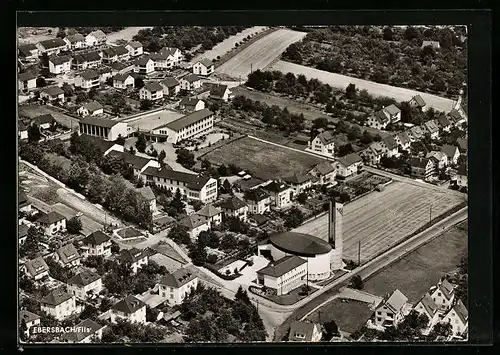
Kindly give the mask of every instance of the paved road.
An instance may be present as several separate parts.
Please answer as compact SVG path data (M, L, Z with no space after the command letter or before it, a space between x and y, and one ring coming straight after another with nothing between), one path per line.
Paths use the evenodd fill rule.
M286 73L291 72L297 75L303 74L309 79L315 78L336 88L345 89L350 83L355 84L356 88L360 90L366 89L372 95L390 97L399 102L412 100L410 99L417 94L422 97L429 107L433 107L434 109L439 111L448 112L453 108L454 104L453 100L413 90L378 83L320 70L309 67L279 60L267 69L272 70L277 70Z

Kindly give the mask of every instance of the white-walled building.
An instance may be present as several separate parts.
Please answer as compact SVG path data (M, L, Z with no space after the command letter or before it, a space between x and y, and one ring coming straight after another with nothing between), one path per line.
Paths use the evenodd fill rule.
M119 136L124 137L128 137L127 130L127 123L108 119L96 118L89 116L82 119L79 123L80 133L85 134L103 139L109 141L115 141Z
M36 220L44 229L44 233L47 235L52 236L53 234L66 229L66 218L57 212L56 211L52 211L48 213L41 213L41 216Z
M134 62L134 73L145 74L149 74L154 72L155 70L155 62L149 57L141 57Z
M337 171L337 176L345 178L360 172L363 166L363 161L361 157L356 153L351 153L347 155L338 159L334 164Z
M141 100L146 100L154 101L163 99L163 87L157 82L147 82L140 90L139 92L139 96Z
M147 186L143 186L145 187L139 188L136 190L149 205L150 211L154 214L157 210L156 202L156 198L153 191L152 191L151 187Z
M213 206L212 204L209 204L204 207L195 213L199 216L203 217L210 225L210 226L219 225L222 221L222 210L218 208Z
M130 249L122 249L120 252L120 261L125 264L129 266L134 274L137 273L138 269L139 269L148 264L148 253L144 250L140 250L136 248L132 248Z
M409 150L410 148L411 141L409 136L407 132L403 131L394 135L394 138L396 142L402 150Z
M374 325L379 326L385 327L397 325L404 317L404 306L408 300L406 296L397 289L389 296L388 294L375 309L374 320Z
M91 69L87 69L75 77L74 85L77 87L81 87L82 89L89 90L96 87L99 87L101 83L101 79L100 74L96 71Z
M166 77L166 78L162 80L159 82L163 89L164 96L172 96L178 94L180 90L181 86L179 82L176 78L172 77Z
M433 300L427 292L422 299L415 305L414 310L420 314L426 315L428 317L429 321L427 325L428 329L432 328L435 323L439 321L439 308Z
M166 135L167 142L175 144L185 139L208 134L213 130L214 118L214 113L207 109L200 110L179 118L171 122L156 128L153 130L153 134Z
M460 299L456 303L442 319L442 323L447 323L451 324L452 328L452 332L454 336L459 336L465 333L468 328L468 311Z
M409 102L410 105L417 108L421 109L423 112L427 111L428 107L424 99L419 95L416 95L412 97L412 98Z
M71 71L71 57L67 56L51 56L53 57L49 57L49 72L56 75L68 73Z
M136 322L144 324L146 323L146 304L133 296L127 296L126 298L120 301L113 306L111 310L111 322L116 323L118 319L122 319L127 320L132 323Z
M330 156L334 156L335 141L335 137L333 135L330 131L323 131L316 136L308 142L308 148L312 151L323 155Z
M56 261L64 267L69 268L75 267L80 265L81 261L81 257L77 250L73 244L69 243L57 249L53 256L55 261Z
M390 121L390 123L396 123L400 121L401 119L401 111L396 105L392 104L386 107L382 110L385 115Z
M333 165L329 162L325 161L317 164L307 173L317 178L320 185L327 185L335 183L336 170Z
M22 60L28 62L35 62L39 59L40 52L39 48L34 44L29 43L31 44L18 45L18 57Z
M27 261L23 266L23 270L26 275L36 281L41 279L44 277L49 275L49 268L44 259L40 256L32 260Z
M233 98L233 95L231 91L228 87L227 85L219 84L213 84L211 87L209 96L211 99L220 100L226 102L227 102Z
M180 84L182 90L191 91L198 89L202 86L201 78L198 76L194 74L189 74L179 79Z
M191 112L198 111L204 109L205 109L205 103L203 100L195 98L184 97L179 103L179 108L182 110L190 111Z
M21 325L23 321L26 326L25 336L29 338L29 332L31 327L40 325L40 320L41 318L37 314L30 312L26 310L20 310L19 313L19 319L20 325Z
M77 109L77 113L82 117L91 116L96 116L103 115L104 113L104 108L99 102L95 101L92 101L85 104L84 104Z
M243 201L236 196L232 196L232 197L222 202L219 206L224 214L228 216L235 217L239 218L241 221L246 222L247 220L247 216L249 209L248 205Z
M37 86L36 82L37 78L32 72L26 72L18 74L18 90L25 91L23 92L28 92L37 87Z
M132 57L134 57L139 56L143 54L143 46L140 42L136 41L131 41L124 47L129 51L129 55Z
M441 148L441 152L445 153L447 156L449 164L453 165L457 164L458 160L460 156L460 151L458 147L457 146L445 144Z
M51 86L44 89L40 92L40 98L48 100L49 102L52 101L58 100L62 102L64 102L65 98L64 91L58 86Z
M111 256L111 238L106 234L101 231L95 231L83 239L83 244L82 248L86 257L91 255L107 257Z
M103 330L107 327L101 325L90 319L86 319L76 325L75 328L78 331L74 332L64 333L61 338L62 341L68 343L92 343L92 341L99 342L102 338Z
M68 49L68 45L67 44L63 39L59 38L53 38L55 39L50 39L39 42L37 45L40 54L47 54L48 56L56 54L58 54L62 51L66 51Z
M288 185L280 181L273 180L265 185L262 185L262 187L271 197L271 203L273 207L280 209L286 208L291 206L292 202L292 197L294 189Z
M211 60L204 58L194 63L193 68L193 74L205 76L207 76L213 73L214 71L214 64Z
M74 50L75 49L81 49L86 47L86 43L85 38L84 36L78 33L74 33L76 34L66 36L63 40L65 41L68 47L69 48Z
M438 120L429 120L423 123L423 127L428 134L429 134L431 139L438 139L439 137L439 127L437 121Z
M288 341L297 342L318 342L322 340L322 332L321 325L317 323L313 323L302 321L295 321L291 323Z
M295 255L293 256L286 256L257 271L257 283L266 287L274 291L276 295L284 295L306 283L307 275L307 261Z
M390 120L386 115L383 110L379 110L369 117L367 119L365 125L376 129L384 130L390 122Z
M297 173L290 176L284 177L283 180L285 182L293 188L293 193L292 198L296 196L312 186L313 180L312 182L313 178L311 175L301 173Z
M76 302L76 298L67 293L60 289L57 289L52 291L40 301L41 309L45 314L50 315L61 321L69 317L77 312Z
M94 68L96 68L100 66L102 62L102 58L100 52L94 51L93 52L83 53L74 55L71 65L73 70L84 70Z
M248 206L248 212L255 214L263 214L268 211L270 211L271 200L271 196L266 191L261 188L257 188L250 190L246 191L243 197L244 201Z
M159 283L159 290L160 296L164 298L170 306L177 305L182 303L184 299L191 291L196 289L198 285L198 277L189 270L184 268L182 268L175 271L174 273L165 275Z
M101 30L97 30L90 33L85 37L86 45L89 47L91 47L105 44L106 42L107 37L105 33Z
M384 155L389 158L395 157L399 157L400 155L399 151L399 147L394 137L389 135L384 138L379 142L378 142L382 148L383 152L383 156Z
M133 89L135 86L135 79L132 75L128 74L116 74L113 78L113 87L119 89Z
M191 240L196 241L200 233L204 231L208 231L211 227L211 223L206 218L195 213L191 213L193 214L188 215L181 219L180 224L186 228Z
M429 294L431 298L439 308L439 311L443 312L449 309L449 308L453 303L455 296L454 289L455 291L455 286L445 279L439 281L437 286L433 286L429 291Z
M101 292L103 288L102 281L102 277L93 272L89 270L85 270L70 278L67 283L67 287L68 293L72 295L81 300L86 300L92 294L97 295Z

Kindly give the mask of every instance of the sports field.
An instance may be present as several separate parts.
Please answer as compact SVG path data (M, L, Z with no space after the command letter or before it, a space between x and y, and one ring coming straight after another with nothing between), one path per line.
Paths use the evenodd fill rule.
M301 40L307 33L284 29L279 29L260 39L246 48L229 60L214 70L217 73L225 74L237 79L241 76L241 80L246 80L247 75L253 70L263 69L270 64L284 52L289 45Z
M401 241L407 236L434 218L444 213L453 207L463 202L463 198L446 190L438 190L405 183L397 181L389 184L382 192L374 191L344 206L343 229L343 251L344 259L358 260L358 245L361 241L360 262L366 261ZM294 231L311 234L327 240L327 214L294 229Z
M213 150L199 158L202 159L207 159L213 164L234 164L244 170L251 172L253 176L264 180L282 178L297 173L306 171L314 165L320 162L324 161L324 159L300 152L288 149L267 143L249 137L245 137Z
M356 88L360 90L366 89L369 94L376 96L384 96L393 98L399 102L411 100L412 97L418 94L424 99L428 106L432 107L436 110L448 112L452 109L454 102L452 100L434 95L403 88L396 87L356 78L320 70L305 66L283 61L278 61L268 68L270 70L277 70L286 73L290 72L296 75L304 74L308 80L314 78L335 87L345 89L350 83L355 84Z

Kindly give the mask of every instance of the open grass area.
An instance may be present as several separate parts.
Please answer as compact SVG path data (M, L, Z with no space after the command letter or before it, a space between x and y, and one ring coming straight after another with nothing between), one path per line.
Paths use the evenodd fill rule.
M466 255L468 246L468 235L467 220L450 229L437 238L419 248L395 263L366 280L364 284L364 291L380 296L383 296L397 288L407 296L410 302L417 302L432 285L435 285L442 276L456 269L462 257Z
M234 164L244 170L251 172L253 176L265 180L281 177L281 178L303 171L307 170L316 164L325 160L305 153L290 150L270 144L259 141L249 137L244 137L214 150L202 156L202 159L207 159L213 164L226 164Z
M18 113L20 117L24 117L33 118L41 115L50 114L53 116L57 123L67 128L72 128L74 131L78 129L79 125L79 120L76 118L65 114L49 106L45 105L35 105L28 104L24 105L19 105L18 109Z
M373 312L370 308L368 303L353 300L336 298L313 313L306 318L306 321L309 321L323 323L333 320L337 325L341 331L352 333L361 328L369 318Z

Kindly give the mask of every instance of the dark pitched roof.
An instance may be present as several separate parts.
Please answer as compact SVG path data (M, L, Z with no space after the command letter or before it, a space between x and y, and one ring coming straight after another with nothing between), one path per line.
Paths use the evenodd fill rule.
M20 310L19 315L19 319L20 323L23 319L25 323L28 323L41 318L37 314L30 312L26 310Z
M449 159L452 159L456 153L456 152L458 149L458 147L450 145L444 145L441 147L441 151L446 154Z
M93 125L101 127L110 128L116 125L120 122L109 119L99 118L88 116L80 120L80 122L91 125Z
M424 122L424 124L425 127L430 133L439 132L439 128L436 120L431 120Z
M118 56L117 55L117 54L114 49L114 47L110 47L108 48L107 48L103 50L103 54L104 54L108 57Z
M309 175L300 173L297 173L290 176L283 178L284 181L290 184L294 185L301 184L305 182L309 181L313 178Z
M96 39L101 40L105 40L106 38L106 34L101 30L96 30L88 34L94 36Z
M206 224L207 223L205 218L195 213L188 215L181 219L180 224L186 227L190 230L194 230L193 229Z
M423 158L415 157L411 157L409 161L409 164L411 167L420 168L424 169L427 165L429 161L429 158Z
M49 270L49 268L45 261L42 257L39 257L32 260L30 260L25 264L28 272L30 275L34 277L40 274Z
M100 77L99 72L98 74L95 70L89 69L86 70L79 74L82 77L86 80L90 80L95 79Z
M19 52L26 57L28 57L32 55L31 51L36 50L38 50L37 49L36 45L32 44L26 44L24 45L20 45L18 48Z
M57 222L66 219L64 216L55 211L52 211L48 213L42 213L40 217L37 220L38 222L49 225Z
M174 273L165 275L161 278L160 284L163 285L178 288L182 286L196 278L197 276L193 274L190 270L185 268L182 268L175 271Z
M448 114L450 118L454 121L458 121L462 119L462 117L459 111L455 109L452 109Z
M335 169L333 165L328 162L325 162L327 161L316 164L313 168L321 175L325 175L335 171Z
M325 131L320 133L314 138L318 137L321 140L322 144L327 145L335 142L335 137L331 131Z
M84 104L83 107L84 107L90 112L94 112L103 109L103 107L99 102L95 101L91 101L91 102Z
M59 38L53 38L55 39L50 39L39 42L45 49L52 49L60 47L66 46L66 42L63 39Z
M18 238L20 239L27 236L29 227L26 224L22 223L24 224L20 224L18 228Z
M438 285L438 287L445 297L449 300L450 300L454 291L454 287L447 279L443 279Z
M175 53L175 52L179 51L179 49L174 47L165 47L161 49L160 52L165 53L170 56L170 55L174 55Z
M19 73L18 76L18 81L22 81L22 82L35 79L38 77L31 72L25 72L23 73Z
M49 58L49 61L53 63L54 65L58 65L71 61L71 57L67 56L53 56Z
M76 325L77 332L72 332L64 333L61 338L66 341L71 342L79 342L86 338L95 334L99 329L104 327L90 319L86 319Z
M247 206L247 204L236 196L234 196L222 202L219 206L220 207L224 209L235 211Z
M83 239L83 243L89 245L99 245L106 242L110 240L110 237L106 234L99 230L92 233Z
M410 143L410 139L407 133L408 132L403 131L401 132L399 132L398 135L397 135L401 143L402 144L404 145Z
M393 104L392 104L388 106L383 109L391 115L395 115L401 112L401 111L398 107Z
M142 259L147 256L147 254L145 250L140 250L136 248L132 248L130 249L122 249L120 252L120 260L123 262L130 262L132 263Z
M362 162L362 158L356 153L351 153L349 154L344 156L340 158L338 158L338 160L342 165L346 166L346 167L359 162Z
M61 289L56 289L51 292L40 301L42 304L46 304L52 306L56 306L72 298L72 296L66 292Z
M74 245L70 243L60 247L56 252L59 256L63 264L67 264L74 261L75 260L76 260L81 257L80 256L77 250Z
M147 201L155 200L156 198L154 193L151 188L152 187L146 186L145 187L139 188L136 191Z
M106 152L106 151L117 143L110 141L106 141L97 137L88 135L86 134L81 134L80 137L81 139L85 140L98 148L102 153Z
M204 217L208 217L210 218L214 216L218 215L223 212L219 209L220 208L215 207L211 204L208 204L198 211L195 213L197 214Z
M163 89L163 87L157 82L148 82L144 85L144 89L149 90L147 91L153 92L162 91Z
M207 109L203 109L180 118L169 123L165 126L170 129L177 132L186 127L213 115L213 112Z
M36 117L33 119L33 123L40 125L48 123L50 124L57 121L55 119L51 114L45 114Z
M295 321L291 323L288 341L312 341L313 331L314 333L314 328L320 326L315 323L311 323L303 321Z
M69 35L65 37L70 43L81 42L85 41L85 37L82 35L78 33L77 33L73 35Z
M152 53L150 54L150 58L155 61L162 60L167 60L169 55L166 53L158 52L160 53Z
M461 320L463 324L466 324L468 320L468 311L467 309L461 300L459 299L453 308Z
M374 114L374 116L381 124L388 123L389 121L389 120L385 114L383 109L382 109L378 111Z
M151 58L147 56L144 56L138 59L133 63L136 65L143 66L147 64L150 60L152 60Z
M467 176L467 165L465 164L460 164L457 170L457 174L463 176Z
M244 197L245 200L248 201L258 202L270 197L270 196L266 191L259 187L259 188L252 189L245 192Z
M73 59L78 63L91 62L100 61L101 59L101 55L100 57L99 52L94 51L86 53L73 55Z
M123 229L122 229L116 233L119 235L123 238L131 238L144 236L144 234L132 227L127 227Z
M294 256L286 256L279 260L274 263L271 263L267 266L257 271L257 273L274 277L279 277L303 264L307 262L307 261L297 256L293 255Z
M146 304L140 300L133 296L127 296L126 298L120 301L114 305L112 309L118 311L122 312L126 314L130 314L134 313L141 308L146 306Z
M198 76L194 74L189 74L181 78L181 80L185 80L191 83L202 79Z
M426 293L423 298L418 302L421 303L426 310L431 316L432 319L432 317L438 309L438 307L431 297L428 293Z
M388 306L393 309L392 310L396 312L400 312L402 309L404 305L408 300L408 298L397 289L390 295L390 297L385 300L384 304Z
M87 286L88 285L100 279L102 277L97 274L87 269L77 274L70 279L69 279L67 283L71 285L75 285L81 287Z
M210 90L210 96L216 98L222 98L228 87L227 85L217 84L213 84Z
M130 65L117 61L107 65L116 71L120 71L128 67ZM132 73L130 75L134 77L135 80L134 74L133 76Z
M19 132L26 131L28 127L21 121L18 121L18 130Z
M440 115L437 120L439 124L442 128L448 127L450 125L450 121L448 119L445 115Z
M468 142L467 138L458 138L456 142L458 146L461 151L467 151L468 149Z
M213 66L215 64L212 61L206 58L202 58L201 60L198 60L195 64L199 63L203 65L208 68L209 67Z
M162 178L169 179L186 183L187 187L194 190L201 190L210 179L210 177L206 176L200 176L196 175L164 168L159 169L152 167L148 167L143 173L144 175L149 176L161 177Z
M387 147L388 149L393 150L391 149L395 149L399 146L398 145L395 140L394 137L389 135L390 136L387 136L382 140Z
M420 95L415 95L413 98L413 100L419 105L417 106L424 107L426 105L425 101L423 99Z
M52 86L42 90L51 96L57 96L61 94L64 94L64 91L58 86Z
M184 97L180 102L179 104L183 106L193 106L193 107L201 100L196 98Z
M137 49L143 47L143 46L140 42L136 41L132 41L127 44L128 45L132 47L132 48Z
M133 76L127 73L123 74L116 74L113 78L113 80L120 82L124 82L128 77L132 77L133 79ZM134 79L135 81L135 78Z
M274 180L264 186L262 186L263 189L274 193L278 193L286 190L290 188L287 184Z
M150 162L151 159L146 158L129 153L129 152L112 151L107 155L112 156L114 156L119 159L123 159L126 163L131 165L136 169L141 170L146 164Z
M180 85L178 80L176 78L172 77L166 77L166 78L160 81L160 83L168 88L173 87Z

